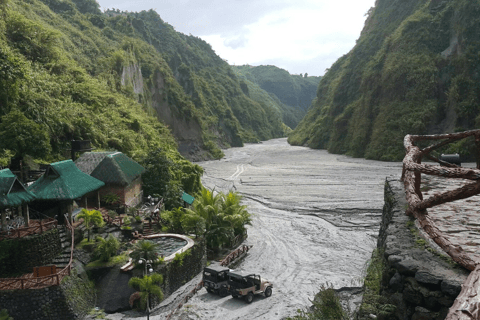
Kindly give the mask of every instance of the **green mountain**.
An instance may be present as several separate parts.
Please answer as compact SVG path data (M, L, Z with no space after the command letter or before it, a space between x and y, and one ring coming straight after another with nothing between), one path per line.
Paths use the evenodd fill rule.
M0 0L0 134L9 139L0 139L0 162L5 163L12 157L28 155L47 162L63 158L72 139L89 139L96 149L117 149L136 159L142 158L157 148L172 150L170 154L180 153L190 159L208 159L222 157L220 147L241 146L245 142L253 142L284 136L284 126L277 110L268 105L262 105L248 97L242 90L240 80L227 63L215 54L210 45L198 38L176 32L173 27L163 22L154 10L135 13L115 11L100 12L98 3L94 0ZM35 142L26 142L32 135L36 136Z
M407 0L403 1L377 0L375 7L370 10L363 30L354 48L348 53L335 62L319 83L316 102L288 139L292 145L307 145L313 148L324 148L333 153L343 153L356 157L386 160L400 160L404 157L403 139L406 134L435 134L466 130L479 127L480 67L480 2L464 0ZM457 144L446 151L465 154L471 152L471 141L469 145Z
M316 96L317 87L321 77L302 75L292 75L287 71L278 67L269 65L253 66L246 65L242 66L231 66L247 85L250 93L255 93L262 89L269 93L270 98L265 97L259 99L266 100L271 100L270 103L274 104L281 113L283 122L291 128L295 128L299 122L305 115L313 100ZM262 94L258 93L257 96Z

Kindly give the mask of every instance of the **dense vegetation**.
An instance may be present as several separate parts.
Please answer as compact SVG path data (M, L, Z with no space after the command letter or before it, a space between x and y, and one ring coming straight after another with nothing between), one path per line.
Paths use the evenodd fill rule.
M321 77L302 75L291 75L285 70L271 65L265 66L255 66L245 65L243 66L233 66L232 68L242 80L241 84L243 92L257 102L271 105L281 113L283 122L293 130L299 122L305 115L312 102L315 97L317 87Z
M154 10L131 13L112 10L102 13L96 0L0 0L0 134L5 138L0 140L0 165L7 165L11 158L21 158L28 155L43 163L64 159L71 140L89 139L97 150L120 150L139 162L153 151L160 150L166 158L176 164L182 159L177 150L192 158L218 158L223 155L219 147L240 146L245 142L251 142L283 136L284 126L277 110L269 105L258 103L243 93L239 79L227 63L217 56L208 44L196 37L183 35L162 20ZM169 166L173 177L184 190L187 186L180 179L184 170L200 175L201 170L189 169L190 163Z
M378 0L375 7L369 11L365 26L355 47L335 63L320 81L317 93L317 101L290 137L289 142L296 145L307 145L313 148L324 148L334 153L345 153L351 156L385 160L398 160L404 157L403 138L406 134L433 134L460 131L480 126L479 110L480 84L480 2L463 0L442 1L412 0L402 1ZM467 146L458 144L447 151L465 154L468 150Z
M201 126L206 148L215 149L209 141L213 141L222 146L240 146L245 142L252 142L283 136L282 121L270 106L258 104L243 93L241 89L239 80L226 61L217 56L209 44L197 37L176 32L173 27L164 22L156 12L152 10L132 13L127 13L110 10L105 13L107 24L116 30L119 24L123 26L128 26L127 34L133 37L142 39L153 46L164 58L176 79L188 96L188 101L194 104L182 116L193 120ZM158 91L163 85L157 77L153 77L149 85L150 91ZM177 97L165 96L171 104L177 104ZM158 102L152 101L154 108L158 111L161 107Z

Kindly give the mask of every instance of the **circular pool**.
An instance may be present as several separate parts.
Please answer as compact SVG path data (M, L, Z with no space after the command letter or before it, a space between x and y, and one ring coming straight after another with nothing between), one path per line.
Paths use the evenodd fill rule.
M184 235L176 234L154 234L143 237L142 239L151 241L155 243L159 246L158 251L159 256L163 256L165 263L174 259L176 254L183 253L194 245L194 241L188 237ZM134 266L131 257L129 262L120 268L123 271L127 271L132 270Z

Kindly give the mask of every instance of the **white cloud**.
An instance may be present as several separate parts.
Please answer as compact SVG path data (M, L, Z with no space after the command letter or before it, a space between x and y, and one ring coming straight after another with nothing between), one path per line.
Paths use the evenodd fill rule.
M307 72L312 75L321 75L337 59L348 52L355 45L355 41L359 36L365 20L364 14L374 5L375 0L230 0L146 0L121 2L110 0L98 0L103 8L115 7L121 10L137 11L155 8L163 20L174 26L177 31L198 36L210 44L219 56L232 64L249 64L253 65L266 64L276 65L296 74Z

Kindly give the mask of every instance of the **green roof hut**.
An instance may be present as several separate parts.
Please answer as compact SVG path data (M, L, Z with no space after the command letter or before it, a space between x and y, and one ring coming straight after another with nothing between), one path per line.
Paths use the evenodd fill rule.
M6 215L5 208L19 208L23 207L23 210L19 209L19 213L23 212L26 225L28 226L29 222L29 213L27 204L35 199L36 197L32 192L28 191L26 187L20 181L15 174L12 173L10 169L0 170L0 201L1 223L1 228L4 232L6 229Z
M143 196L141 179L141 175L145 170L142 166L121 152L85 152L75 162L78 168L83 172L105 183L105 185L99 191L101 197L110 194L116 194L123 206L135 206L141 202Z
M73 201L99 189L105 185L103 182L80 171L72 160L65 160L59 162L53 163L48 167L44 175L32 184L28 189L35 194L38 200L60 202L60 214L68 212L70 222L72 218Z

